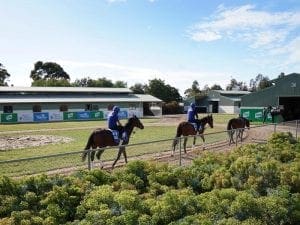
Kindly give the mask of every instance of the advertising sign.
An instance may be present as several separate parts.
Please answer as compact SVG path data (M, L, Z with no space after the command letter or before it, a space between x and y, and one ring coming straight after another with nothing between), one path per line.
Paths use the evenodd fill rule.
M19 113L18 114L18 121L21 122L33 122L33 113L23 112Z
M86 111L82 111L84 112L76 112L76 115L77 119L82 120L90 119L90 112Z
M126 111L121 111L118 113L119 119L124 119L128 118L128 112Z
M249 119L250 119L250 111L244 111L242 114L243 117Z
M104 114L103 111L94 111L90 112L90 118L93 119L103 119L104 118Z
M49 121L49 113L47 112L37 112L33 113L33 120L36 122L44 122Z
M63 120L75 120L76 118L76 113L74 112L64 112L63 115Z
M61 112L49 112L49 120L52 121L62 121L63 119L63 113Z
M17 114L15 113L5 113L1 114L1 122L4 123L13 123L17 122Z
M141 117L141 114L139 110L129 110L128 113L128 117L132 117L134 115L138 117Z

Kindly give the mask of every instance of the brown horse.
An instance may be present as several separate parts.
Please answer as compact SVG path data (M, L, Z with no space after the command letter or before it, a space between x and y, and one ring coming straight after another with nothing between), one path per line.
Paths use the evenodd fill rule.
M250 121L247 119L243 117L239 117L237 118L233 118L228 121L227 128L228 133L229 137L229 146L231 143L235 143L233 139L233 135L237 130L237 138L240 138L241 142L242 142L243 133L246 126L249 130L250 128Z
M116 142L115 141L112 132L110 131L111 130L98 128L99 129L94 130L89 137L88 141L84 150L85 150L82 155L82 160L84 161L89 151L85 151L91 149L89 148L95 149L100 148L97 151L96 157L100 160L102 154L107 146L116 146L120 144ZM124 145L127 145L129 142L129 140L135 126L136 127L142 129L144 129L144 127L140 120L135 116L134 116L130 118L129 118L127 123L126 123L124 127L124 131L127 133L127 137L125 141L121 141L117 157L112 166L112 168L114 167L116 163L120 158L121 154L123 154L125 159L126 164L127 162L127 156ZM91 154L91 161L95 160L94 159L94 156L96 151L92 151Z
M184 141L183 145L184 149L184 153L186 153L186 145L189 134L194 136L193 145L195 145L196 137L195 135L199 134L203 141L203 143L205 143L205 139L203 133L204 133L205 125L208 123L211 128L213 128L213 119L212 115L209 115L205 117L199 120L198 119L199 125L199 130L197 131L191 123L185 121L180 123L179 124L177 128L177 132L174 140L172 146L172 155L174 155L176 145L178 144L178 138L182 136L184 137Z

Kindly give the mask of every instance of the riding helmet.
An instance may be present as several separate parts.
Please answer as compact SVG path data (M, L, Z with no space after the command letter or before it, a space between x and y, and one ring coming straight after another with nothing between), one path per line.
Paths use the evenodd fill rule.
M121 110L120 109L118 106L114 106L113 109L114 112L117 113Z

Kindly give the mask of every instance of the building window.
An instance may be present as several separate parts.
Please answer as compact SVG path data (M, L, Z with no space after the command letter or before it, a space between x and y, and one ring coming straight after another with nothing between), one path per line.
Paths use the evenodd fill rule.
M134 104L129 104L129 109L132 110L136 110L136 105Z
M110 111L113 109L114 105L113 104L109 104L107 107L107 110Z
M6 113L13 113L13 107L10 105L6 105L4 106L3 107L3 112Z
M92 111L92 104L86 104L85 107L85 111Z
M60 110L61 112L65 112L68 111L68 106L66 105L60 105Z
M41 112L41 106L39 105L33 105L33 110L32 108L33 112Z
M94 105L93 103L92 108L93 111L98 111L99 110L99 106L98 105Z

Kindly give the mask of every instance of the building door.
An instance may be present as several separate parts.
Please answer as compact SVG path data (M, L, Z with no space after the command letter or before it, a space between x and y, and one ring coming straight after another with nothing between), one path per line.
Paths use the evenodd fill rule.
M219 102L217 101L211 101L209 107L210 110L208 110L212 113L218 113L219 112L218 108L219 106Z

